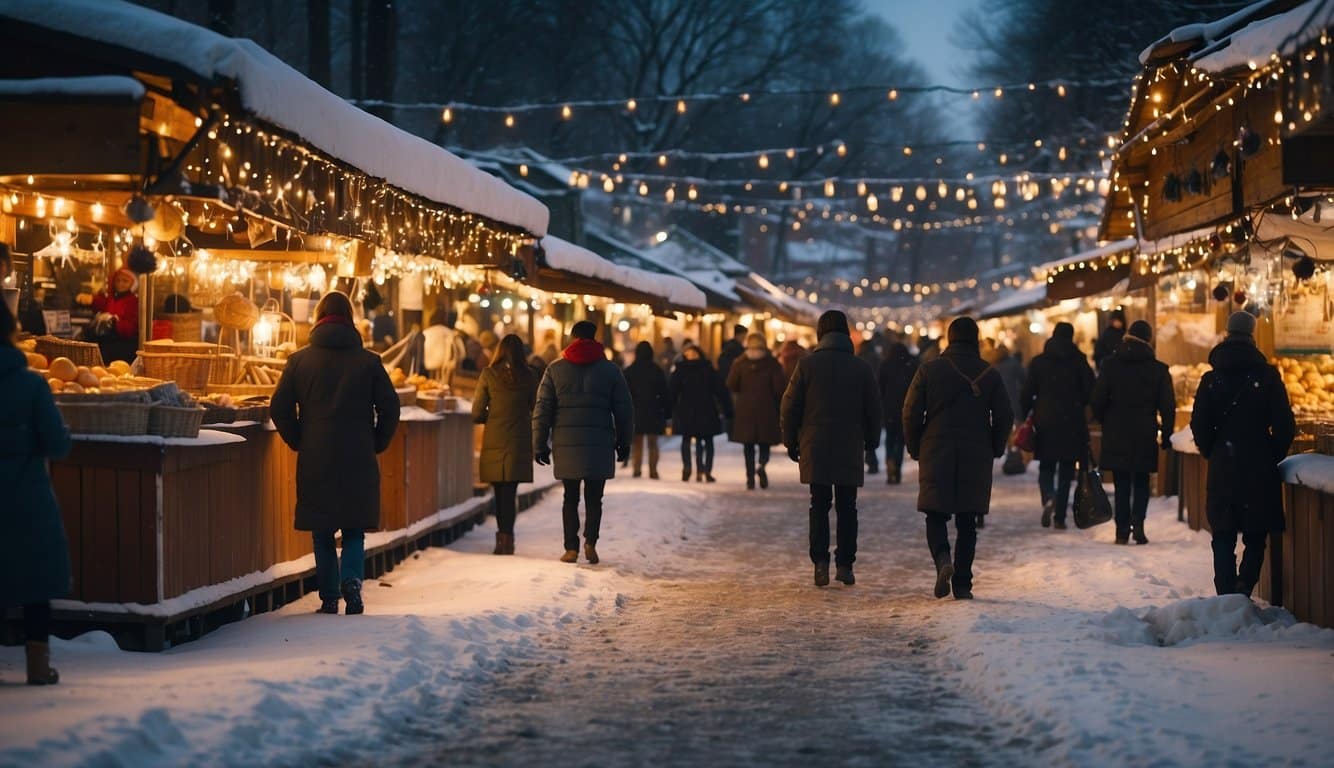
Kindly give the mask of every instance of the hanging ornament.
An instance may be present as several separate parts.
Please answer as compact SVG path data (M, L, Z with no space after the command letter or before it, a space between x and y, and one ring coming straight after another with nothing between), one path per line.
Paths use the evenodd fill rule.
M1231 159L1225 151L1220 150L1215 156L1211 164L1211 174L1215 180L1220 180L1230 175L1231 171Z
M1316 265L1314 259L1308 255L1303 255L1292 265L1292 271L1295 277L1299 280L1308 280L1314 276Z
M1212 292L1214 299L1221 302L1227 300L1231 292L1230 284L1226 283L1220 283L1215 286Z
M1182 197L1182 185L1180 177L1175 174L1169 174L1166 178L1163 185L1162 195L1164 199L1170 202L1179 202Z
M143 197L139 195L135 195L126 202L123 209L126 216L133 222L141 224L153 220L155 213L154 207Z
M132 272L141 275L155 272L157 268L157 261L154 253L142 244L137 244L129 252L126 259L126 264Z
M1259 134L1243 127L1240 142L1241 149L1243 157L1249 157L1253 156L1259 152L1262 145L1262 140Z
M1185 190L1188 194L1195 195L1203 194L1204 190L1204 178L1202 172L1197 169L1192 169L1186 177L1185 182Z
M1247 297L1245 290L1237 290L1233 295L1233 302L1237 305L1244 305Z
M1221 236L1217 233L1213 233L1208 240L1208 247L1211 253L1217 254L1223 249L1223 242Z

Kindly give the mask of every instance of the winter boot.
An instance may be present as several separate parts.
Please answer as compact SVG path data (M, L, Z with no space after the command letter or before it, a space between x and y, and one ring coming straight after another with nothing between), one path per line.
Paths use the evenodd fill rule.
M830 581L829 576L829 562L823 562L814 564L814 582L816 587L823 587L828 585Z
M657 469L653 467L650 471L649 475L650 479L655 480L659 479L659 474Z
M316 612L320 614L337 615L339 612L339 598L334 598L332 599L322 600L320 608Z
M1129 542L1129 532L1118 528L1115 535L1115 544L1120 545L1127 545Z
M1135 521L1132 527L1132 538L1137 545L1143 545L1149 543L1144 531L1144 521L1142 518Z
M691 475L691 470L689 466L685 466L682 471L682 481L687 483L690 479Z
M756 486L756 479L754 474L748 474L746 480L746 486L747 490L755 490Z
M599 558L595 547L595 543L591 541L586 541L584 549L585 558L589 564L595 564L599 563Z
M59 675L56 669L50 666L49 642L30 642L25 643L27 680L27 685L52 685L58 683Z
M891 461L886 461L886 468L887 484L892 485L896 485L901 483L901 469L898 463Z
M1067 526L1066 522L1064 518L1056 518L1053 522L1053 528L1057 530L1066 530Z
M959 600L972 600L974 597L970 589L959 588L954 590L954 599Z
M514 554L514 539L513 534L509 534L497 532L495 548L493 554L498 555L510 555Z
M359 615L365 612L361 593L362 585L362 580L358 579L347 579L342 583L341 588L342 595L346 604L345 611L345 615Z
M976 515L975 524L975 529L983 529L985 526L985 514L980 513Z
M855 578L853 573L853 569L851 565L845 566L837 566L836 569L835 579L850 587L855 584Z
M708 483L715 483L716 479L712 475L711 473L705 473L703 476L704 481Z
M636 467L633 471L633 477L638 478L642 477L642 467Z
M951 581L955 571L952 561L950 552L947 548L936 557L937 577L934 589L934 597L943 598L949 596L951 589Z
M568 549L570 550L565 550L564 554L559 558L562 563L576 563L578 559L578 550Z
M1047 499L1043 504L1040 523L1042 527L1046 528L1051 526L1052 520L1055 510L1054 499Z
M769 481L767 475L766 469L764 465L760 465L757 469L757 475L759 483L759 487L766 490L769 486Z

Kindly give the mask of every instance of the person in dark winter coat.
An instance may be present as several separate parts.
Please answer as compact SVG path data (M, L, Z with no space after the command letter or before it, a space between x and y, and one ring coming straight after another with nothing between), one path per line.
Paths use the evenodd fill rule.
M902 416L904 403L910 385L918 370L918 362L905 345L897 342L890 346L887 358L881 366L879 380L885 432L885 451L887 484L900 484L902 475L902 466L905 447Z
M878 382L881 364L884 360L884 347L883 338L879 332L873 332L870 337L862 342L858 349L858 357L867 362ZM867 473L873 475L879 473L879 466L878 457L874 448L866 452L864 458Z
M1131 325L1115 354L1104 362L1093 392L1091 405L1094 417L1102 424L1101 467L1114 473L1116 542L1125 545L1132 535L1137 544L1148 544L1144 529L1150 490L1150 476L1158 468L1158 446L1169 447L1175 419L1175 397L1168 367L1156 359L1151 345L1152 330L1147 322L1140 320Z
M782 398L781 411L782 438L790 459L799 463L801 483L811 486L809 549L816 587L829 584L829 514L832 507L837 513L835 561L837 579L846 585L854 584L853 566L857 548L857 489L864 484L863 463L865 452L877 448L882 420L879 395L870 365L855 356L847 318L842 312L831 310L822 314L817 323L818 344L814 351L799 362Z
M564 485L563 515L565 551L560 561L574 564L578 558L579 528L578 506L582 487L585 504L584 555L591 565L600 561L595 546L600 536L603 497L606 481L614 477L616 462L627 458L634 429L634 406L621 368L606 359L604 346L595 340L596 325L582 320L571 328L572 342L547 369L539 387L536 407L533 413L533 437L536 462L543 465L551 464L554 450L554 474Z
M1249 596L1259 580L1268 535L1285 530L1282 503L1282 482L1277 465L1287 454L1295 433L1294 417L1281 376L1256 348L1254 339L1255 317L1240 311L1229 318L1225 339L1211 351L1209 361L1214 369L1203 376L1197 391L1190 423L1196 446L1208 463L1206 512L1212 532L1215 588L1218 594L1240 593ZM1238 534L1242 537L1244 549L1239 570L1235 552Z
M517 489L519 484L533 481L533 464L531 415L536 400L537 378L525 357L524 343L518 335L508 334L500 342L495 360L481 374L473 401L472 414L474 423L485 424L479 463L479 480L493 485L497 531L494 555L513 555L515 551L514 526L517 514Z
M691 446L693 441L696 481L701 482L716 482L711 473L714 456L714 437L724 431L723 418L731 418L733 412L731 399L724 380L704 356L700 347L693 345L683 347L683 357L674 370L670 383L672 395L673 433L682 437L681 450L683 464L682 479L687 482L691 475Z
M1027 377L1023 363L1018 354L1011 351L1004 343L996 345L989 361L996 369L1000 373L1011 401L1011 406L1018 422L1024 418L1023 414L1022 395Z
M1103 365L1119 348L1126 333L1126 317L1124 311L1119 308L1112 311L1110 315L1108 326L1096 341L1093 357L1094 364L1100 372Z
M322 613L337 613L340 595L346 603L346 614L353 615L363 612L361 582L364 575L364 531L380 526L380 475L376 455L388 449L401 415L397 395L378 355L365 349L355 328L351 303L343 293L329 292L318 303L309 346L291 354L271 400L271 419L285 443L298 454L295 529L312 532ZM342 531L342 565L335 550L335 531Z
M1002 377L980 357L977 323L969 317L959 317L947 329L948 346L938 358L921 365L911 385L902 412L908 454L919 461L918 509L926 515L927 539L937 574L934 596L942 598L953 592L956 599L971 599L977 518L989 512L994 458L1002 457L1014 420ZM951 515L955 520L958 547L952 559L947 527Z
M796 341L790 339L785 341L780 350L778 356L779 361L782 367L785 377L789 380L794 372L799 361L810 353Z
M759 334L750 334L746 339L745 355L733 364L726 383L728 389L735 396L735 414L731 424L730 441L743 444L748 489L755 489L757 476L761 488L769 487L766 468L770 455L770 447L781 442L779 411L787 380L779 363L770 352L763 336Z
M745 345L745 340L748 334L748 330L745 326L737 324L733 328L733 337L723 344L719 354L717 367L721 378L726 381L730 373L732 364L744 355Z
M1039 462L1038 481L1042 505L1041 526L1064 529L1076 462L1084 458L1088 449L1089 439L1085 410L1091 399L1095 376L1085 356L1074 343L1074 328L1070 323L1057 323L1042 353L1033 358L1020 397L1020 418L1026 418L1032 412L1036 438L1036 456Z
M642 474L645 442L648 448L649 475L651 479L658 479L659 445L659 436L665 432L666 422L671 416L671 401L667 376L655 360L654 350L649 342L642 341L636 346L634 362L624 369L624 373L634 406L634 434L632 450L633 476L639 478Z
M11 543L0 563L0 609L22 606L27 678L29 685L57 684L59 675L49 662L50 600L67 596L71 587L71 562L61 515L47 469L47 460L62 458L71 450L70 436L43 377L28 370L26 356L13 345L18 323L4 302L0 301L0 391L6 394L0 401L0 488L4 488L5 502L0 505L0 523Z

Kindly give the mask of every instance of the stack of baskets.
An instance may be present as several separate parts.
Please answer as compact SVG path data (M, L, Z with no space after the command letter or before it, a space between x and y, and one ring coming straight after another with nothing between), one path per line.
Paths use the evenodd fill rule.
M148 412L147 433L164 437L185 438L193 438L198 436L206 409L198 406L184 407L169 406L154 403Z
M130 392L121 394L78 394L56 393L54 397L56 405L71 433L86 435L143 435L148 433L150 413L153 407L146 392Z
M139 354L145 375L152 378L174 381L183 391L202 393L206 390L213 366L223 353L223 348L215 344L200 342L167 342L157 341L146 344Z

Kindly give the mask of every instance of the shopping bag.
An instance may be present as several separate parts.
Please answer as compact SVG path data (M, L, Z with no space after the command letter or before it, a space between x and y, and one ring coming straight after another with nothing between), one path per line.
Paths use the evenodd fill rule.
M1077 477L1077 483L1073 503L1073 518L1076 526L1080 529L1087 529L1110 521L1113 517L1113 508L1104 488L1100 471L1091 462L1091 450L1086 453L1086 457L1081 463Z
M1026 473L1027 463L1022 450L1015 446L1011 446L1007 451L1002 467L1003 474L1008 475L1019 475Z
M1024 452L1031 453L1036 452L1036 429L1033 422L1032 415L1023 422L1017 430L1014 437L1014 445Z

